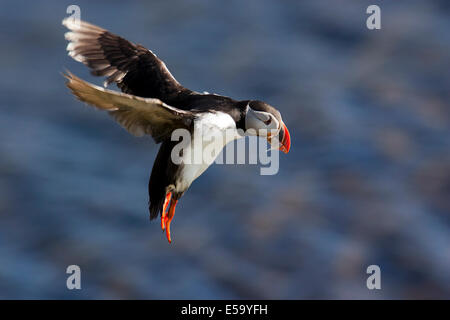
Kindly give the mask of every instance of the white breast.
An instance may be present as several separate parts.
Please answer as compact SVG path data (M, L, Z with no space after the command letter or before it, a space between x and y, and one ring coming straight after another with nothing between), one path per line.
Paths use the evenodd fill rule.
M206 113L197 118L194 122L194 128L191 142L188 147L184 150L182 160L183 164L183 168L175 187L177 191L185 191L195 179L199 177L213 162L227 143L240 137L236 129L236 124L229 114L221 112ZM206 153L211 156L205 157L203 153L206 149L212 151Z

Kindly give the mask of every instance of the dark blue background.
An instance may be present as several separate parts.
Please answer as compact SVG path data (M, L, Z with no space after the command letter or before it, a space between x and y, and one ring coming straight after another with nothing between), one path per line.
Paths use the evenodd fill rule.
M148 222L147 184L157 147L149 138L135 139L104 114L78 103L68 92L60 73L66 68L85 79L100 84L102 80L89 75L87 68L67 57L62 20L71 1L2 1L0 16L0 298L178 298L187 299L260 298L291 299L314 298L450 298L450 112L449 107L450 25L448 1L255 1L80 1L81 17L150 48L161 57L178 80L192 90L215 92L239 99L263 99L280 110L292 136L291 153L281 156L280 172L274 176L260 176L258 165L211 166L191 187L178 206L172 228L174 244L168 244L157 222ZM66 266L77 263L82 269L82 291L66 290ZM366 7L378 3L382 11L382 30L370 31L366 28ZM381 266L382 290L368 291L366 268L373 263Z

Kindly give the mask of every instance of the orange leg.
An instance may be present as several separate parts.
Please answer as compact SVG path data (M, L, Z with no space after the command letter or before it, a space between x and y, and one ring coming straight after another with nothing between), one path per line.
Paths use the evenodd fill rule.
M166 195L165 200L163 205L163 209L161 213L161 227L163 231L164 231L166 224L166 219L167 213L166 211L170 201L172 194L173 193L169 192Z
M172 199L167 217L165 222L166 224L166 235L169 243L171 243L170 225L175 213L175 208L178 201L179 200Z

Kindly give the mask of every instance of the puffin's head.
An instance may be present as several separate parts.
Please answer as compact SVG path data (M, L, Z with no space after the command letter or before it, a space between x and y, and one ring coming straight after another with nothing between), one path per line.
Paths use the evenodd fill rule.
M245 129L248 134L264 137L271 143L274 141L273 137L277 136L279 143L279 150L288 153L290 148L290 135L288 130L281 117L280 112L273 107L266 103L259 101L252 100L247 105L245 113Z

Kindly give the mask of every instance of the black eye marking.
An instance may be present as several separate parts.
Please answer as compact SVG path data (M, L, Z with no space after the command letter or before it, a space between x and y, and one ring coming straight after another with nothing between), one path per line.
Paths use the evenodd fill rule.
M272 121L272 119L269 115L269 119L267 121L263 121L266 125L270 125Z

